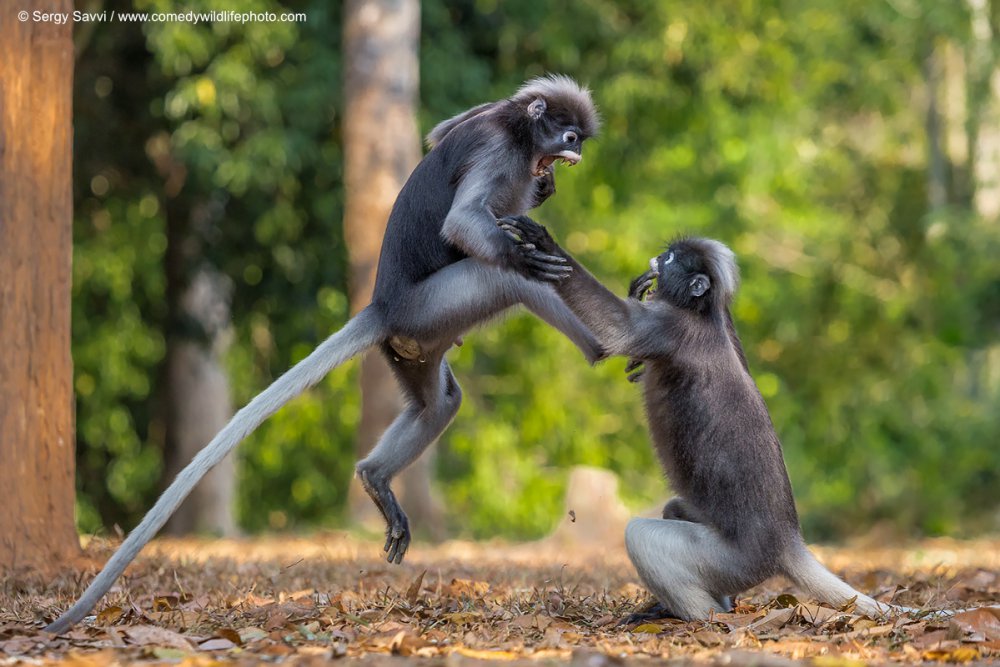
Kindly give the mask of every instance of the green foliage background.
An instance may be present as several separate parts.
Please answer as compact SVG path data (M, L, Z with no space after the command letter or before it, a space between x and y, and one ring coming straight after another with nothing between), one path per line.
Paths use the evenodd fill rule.
M714 236L731 245L739 256L744 282L733 309L752 367L780 434L808 538L844 537L883 522L902 533L954 534L997 529L1000 504L1000 222L975 216L968 163L948 163L946 204L929 206L926 60L939 49L971 50L971 21L962 3L845 0L684 2L427 0L423 2L420 118L423 129L466 107L508 95L528 76L563 71L592 86L605 127L578 168L559 172L559 193L535 215L619 292L669 238L682 233ZM185 194L215 212L199 232L206 257L234 280L235 341L228 361L236 404L243 404L347 319L342 219L340 7L323 1L252 0L240 9L307 12L306 23L124 24L77 27L74 304L80 530L91 532L116 523L130 528L149 505L161 482L162 420L156 391L165 349L165 210L169 185L156 163L169 153L186 173ZM522 313L474 334L452 357L466 403L439 446L436 475L454 535L534 538L558 520L567 470L576 463L616 470L631 505L644 509L666 496L646 435L637 389L624 381L621 359L591 369L565 339ZM241 449L239 519L248 530L339 524L353 462L352 446L360 409L355 367L342 369L268 422ZM166 11L179 8L167 0L135 0L135 9ZM182 8L228 7L204 0ZM967 102L976 109L978 89L972 84Z

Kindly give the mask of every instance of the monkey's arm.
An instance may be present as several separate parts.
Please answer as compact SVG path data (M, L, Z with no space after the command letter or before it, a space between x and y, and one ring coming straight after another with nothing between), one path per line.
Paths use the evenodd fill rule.
M443 223L441 234L445 240L457 247L470 256L487 261L493 264L502 264L515 250L514 245L496 225L496 218L489 206L490 193L494 192L499 188L505 188L505 184L492 182L498 177L492 177L480 168L472 170L464 176L456 191L452 205Z
M513 270L535 280L557 282L569 273L568 261L562 256L545 253L528 244L516 244L497 224L497 220L489 205L489 193L503 190L507 185L494 182L498 177L491 177L483 173L483 168L466 174L458 188L451 208L443 224L441 233L445 240L459 248L468 255L495 265ZM545 187L543 182L536 187Z
M564 257L572 270L567 278L555 284L559 295L570 309L598 337L607 354L638 356L648 347L650 336L644 334L656 315L635 299L623 300L611 292L580 263L554 241L545 228L526 216L501 220L501 228L519 242L536 248L544 253Z

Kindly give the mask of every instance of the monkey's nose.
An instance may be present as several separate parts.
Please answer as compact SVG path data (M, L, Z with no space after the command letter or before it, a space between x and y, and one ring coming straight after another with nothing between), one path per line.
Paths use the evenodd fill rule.
M658 266L657 257L654 257L649 260L649 265L651 270L654 275L658 275Z

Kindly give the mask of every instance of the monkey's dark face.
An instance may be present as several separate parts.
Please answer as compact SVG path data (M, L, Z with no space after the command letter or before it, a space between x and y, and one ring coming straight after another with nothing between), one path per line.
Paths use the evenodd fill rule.
M550 104L539 97L528 106L528 114L531 119L534 145L532 160L532 176L541 176L558 160L572 166L576 164L582 159L582 145L587 136L582 128L584 122L568 110L557 104Z
M664 253L650 260L650 270L657 278L657 286L653 294L657 298L663 299L677 307L704 312L711 307L714 295L713 284L705 258L700 249L691 247L684 241L672 244Z

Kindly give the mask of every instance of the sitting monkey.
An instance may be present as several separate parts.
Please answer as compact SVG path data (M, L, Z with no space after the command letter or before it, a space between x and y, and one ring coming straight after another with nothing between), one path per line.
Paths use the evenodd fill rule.
M517 242L549 254L565 257L573 270L556 287L567 306L592 330L608 354L629 356L629 371L640 365L649 428L658 457L677 496L667 503L661 519L633 519L626 528L626 549L643 582L662 605L660 612L686 620L708 619L713 612L730 611L731 597L779 573L787 576L815 598L839 608L852 601L862 613L877 617L904 609L879 602L853 589L818 562L804 544L780 444L763 399L751 375L729 309L739 278L733 251L718 241L699 238L680 239L650 261L650 269L632 282L628 300L617 298L553 240L544 228L525 216L501 222L501 227Z

